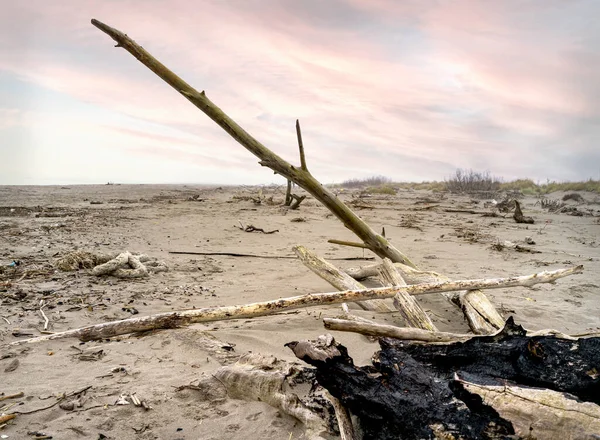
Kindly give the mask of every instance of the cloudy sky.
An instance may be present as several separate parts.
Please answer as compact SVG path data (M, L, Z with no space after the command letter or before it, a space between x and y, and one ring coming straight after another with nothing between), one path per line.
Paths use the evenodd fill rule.
M282 183L282 178L257 164L257 160L192 105L89 22L93 17L126 33L192 85L201 90L251 134L286 159L298 163L294 123L300 118L309 168L323 183L382 174L398 181L442 180L459 167L486 170L505 178L529 177L539 181L600 178L600 0L504 0L500 1L424 0L52 0L0 0L0 184L151 183Z

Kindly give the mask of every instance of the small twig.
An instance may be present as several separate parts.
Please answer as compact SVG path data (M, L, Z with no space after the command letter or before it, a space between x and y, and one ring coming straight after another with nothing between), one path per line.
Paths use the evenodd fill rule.
M222 256L243 257L254 258L277 259L290 259L297 260L297 257L293 256L285 256L265 255L249 254L243 253L221 252L198 252L176 251L169 251L170 254L189 255L217 256ZM346 257L344 258L328 258L328 260L350 261L361 260L374 260L374 257Z
M0 424L4 424L2 426L5 426L5 422L7 422L15 418L16 416L16 414L9 414L7 415L0 415Z
M308 171L306 162L305 155L302 138L299 121L297 118L296 123L296 130L298 142L299 150L301 165L301 169L305 171Z
M24 392L20 392L15 394L9 395L0 395L0 401L2 401L14 398L19 398L24 396Z
M48 317L46 316L43 310L44 306L46 305L42 299L42 301L41 306L39 310L41 314L45 321L44 328L45 332L46 331L48 327L49 321Z
M35 413L38 412L49 409L57 405L66 399L66 398L74 396L82 393L86 391L91 388L92 388L92 384L78 391L70 392L72 393L65 394L57 399L57 401L50 405L46 407L44 407L29 411L16 411L12 414L18 414L22 415Z
M339 240L333 239L329 239L328 242L329 243L346 246L352 247L356 247L366 249L368 249L368 246L363 243L354 242Z

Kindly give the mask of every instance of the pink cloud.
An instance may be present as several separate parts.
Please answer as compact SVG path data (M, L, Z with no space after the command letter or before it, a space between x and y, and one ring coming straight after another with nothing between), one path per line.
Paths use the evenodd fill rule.
M207 159L218 145L220 158L214 166L236 166L249 156L206 117L123 50L112 48L112 40L89 24L92 16L123 30L198 89L206 89L207 95L258 139L292 161L297 161L293 122L299 117L308 140L313 139L316 144L306 144L312 161L317 164L333 163L343 155L354 170L368 164L368 173L375 173L378 166L403 175L402 160L436 162L434 174L481 161L485 153L491 164L503 164L500 173L511 166L496 152L519 151L519 145L565 138L574 120L599 116L596 95L587 95L584 85L595 81L599 58L587 53L579 40L552 26L565 2L528 2L516 8L514 2L347 0L347 9L330 12L324 3L313 10L301 2L204 2L201 8L187 1L145 2L143 9L137 0L81 2L76 8L68 1L45 2L35 1L7 4L7 13L0 16L0 27L7 39L0 39L0 70L118 114L181 131L182 136L168 136L155 131L147 134L120 125L103 127L133 141L130 149L160 156L175 144L180 151L172 156L184 161L196 154ZM357 11L367 21L392 29L407 28L423 46L409 49L391 33L375 38L368 32L339 21ZM346 177L338 167L321 165L333 178ZM337 20L333 27L314 19L325 19L329 13ZM378 164L378 157L392 157L398 165Z

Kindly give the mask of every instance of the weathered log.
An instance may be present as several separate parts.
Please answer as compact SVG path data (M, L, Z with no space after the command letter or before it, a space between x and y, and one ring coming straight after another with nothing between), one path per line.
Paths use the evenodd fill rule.
M333 414L326 418L322 414L329 415L330 409L324 405L324 398L319 399L314 396L308 396L305 401L290 390L297 384L309 381L312 373L297 365L270 357L263 356L259 354L248 354L241 357L236 364L219 368L209 380L208 386L225 387L228 396L235 399L265 402L271 406L297 419L303 423L306 429L306 438L313 440L324 440L331 431L326 419L333 419ZM314 410L318 406L319 412Z
M386 440L391 439L450 438L474 439L491 438L494 430L503 435L509 435L513 433L508 422L493 414L471 410L452 392L447 381L435 380L432 371L407 356L401 359L377 361L374 365L362 368L355 366L345 347L337 343L330 337L321 337L316 341L293 342L286 344L298 358L316 367L316 377L319 384L325 388L356 416L364 439ZM454 436L441 437L435 434L447 433ZM494 423L494 429L489 428Z
M523 328L508 320L503 331L496 335L475 337L463 342L444 345L408 344L389 339L380 339L381 350L373 356L373 366L355 367L345 348L337 343L330 336L321 337L316 341L293 342L286 344L300 358L317 368L317 381L357 417L366 438L388 439L438 438L487 439L525 438L550 439L576 438L593 439L600 419L600 379L596 369L600 362L600 338L591 338L574 341L549 337L527 337Z
M495 332L503 327L504 321L502 317L484 294L479 290L473 290L469 291L459 292L445 295L449 300L462 309L471 329L477 334L489 334ZM401 263L394 263L394 266L409 285L432 282L444 282L450 279L446 276L430 271L422 271L405 265ZM374 264L359 268L347 269L346 272L355 279L363 279L369 277L378 275L381 265L379 264Z
M330 284L341 291L346 290L365 290L364 286L334 266L307 249L303 246L295 246L293 250L303 264ZM390 312L394 310L384 302L367 300L356 303L365 310L384 312Z
M401 263L393 263L407 284L417 284L431 282L435 282L445 280L449 281L450 279L436 272L418 270L405 265ZM358 281L360 281L370 277L375 277L379 276L379 270L381 266L381 263L376 263L354 268L348 268L343 271Z
M103 323L14 342L9 345L40 342L72 337L86 341L107 338L130 333L159 329L175 328L195 323L247 318L269 315L286 310L376 299L392 298L397 292L401 290L413 295L447 292L457 290L484 288L501 288L519 286L530 286L540 283L551 282L561 278L582 272L584 266L578 266L571 268L545 272L519 277L477 280L466 280L412 285L404 287L388 287L360 290L351 290L338 292L309 294L275 300L235 306L213 307L164 313Z
M567 440L598 440L600 431L600 406L589 402L580 402L565 394L546 389L529 388L506 385L481 385L462 380L457 375L457 379L467 392L480 396L485 404L494 408L503 419L509 420L512 424L516 435L524 439Z
M337 318L324 318L323 321L326 329L337 331L352 332L377 338L384 337L416 342L439 343L459 342L482 336L469 334L460 334L411 328L406 328L381 324L354 316L344 316ZM590 337L600 337L600 332L590 332L581 334L571 335L552 329L545 329L535 331L527 330L527 337L544 336L551 336L562 339L574 341L579 338ZM500 334L502 330L494 334Z
M416 341L432 343L442 343L464 341L473 337L473 335L464 335L435 331L431 331L418 328L412 328L400 327L356 320L329 318L323 318L325 328L329 330L360 333L367 336L397 338L401 340Z
M431 331L436 331L437 329L427 314L420 306L414 297L403 291L399 291L393 298L394 305L400 312L408 326ZM379 270L380 274L380 278L383 286L406 286L407 284L389 259L385 258Z
M451 379L457 370L464 378L469 379L470 375L485 376L490 380L509 381L526 386L545 388L556 391L570 393L582 400L600 404L600 373L596 370L600 364L600 337L580 338L576 340L558 338L554 336L529 336L524 328L515 324L511 316L502 331L494 335L474 337L464 342L432 345L410 344L390 339L386 339L383 345L387 345L391 351L400 350L418 361L431 366L438 374Z
M515 205L515 211L513 217L514 219L517 223L534 224L534 220L533 218L528 216L524 216L521 209L520 204L517 200L514 201Z

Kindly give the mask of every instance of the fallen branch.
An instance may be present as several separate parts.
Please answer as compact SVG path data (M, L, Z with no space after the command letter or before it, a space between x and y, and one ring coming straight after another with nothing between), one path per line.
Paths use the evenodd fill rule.
M303 246L295 246L293 249L296 254L303 264L334 287L341 291L355 290L356 291L366 289L364 286ZM374 301L368 300L356 303L365 310L384 312L390 312L394 310L382 301Z
M20 392L15 394L10 395L6 395L0 394L0 401L2 401L15 398L19 398L24 396L24 392Z
M328 242L329 243L346 246L359 248L368 249L368 246L363 243L361 243L346 241L334 239L329 239Z
M329 330L358 333L367 336L395 338L401 340L415 341L431 343L443 343L467 340L473 337L473 335L462 335L451 333L425 330L418 328L399 327L371 322L362 322L353 320L330 318L323 318L324 327Z
M324 326L328 330L358 333L366 336L370 336L378 338L387 337L402 340L429 343L447 343L460 342L479 337L483 338L500 334L501 330L491 335L458 334L454 333L435 331L431 331L415 328L400 327L382 324L366 320L359 320L352 318L353 319L327 318L323 318ZM562 339L573 340L584 337L600 337L600 332L590 332L581 334L571 335L566 334L557 330L547 329L534 331L526 329L528 337L551 336Z
M173 251L169 251L170 254L189 255L217 256L247 257L252 258L279 259L288 259L297 260L297 257L293 256L279 256L261 255L241 253L223 252L213 252ZM374 257L345 257L343 258L329 258L329 260L349 261L368 260L374 260Z
M354 291L309 294L269 301L235 306L213 307L174 312L170 312L103 323L14 342L9 345L18 345L73 337L85 341L108 338L124 334L159 329L175 328L195 323L247 318L270 315L281 311L309 307L377 299L392 298L399 291L404 291L412 295L417 295L470 289L501 288L521 286L530 287L536 284L549 282L583 272L583 265L570 268L548 271L526 276L494 279L466 280L411 285L404 287L387 287Z
M355 440L358 438L356 435L349 412L342 404L339 400L330 394L329 392L325 391L325 396L331 403L334 409L336 418L338 425L340 433L340 440Z
M484 404L490 406L503 418L510 421L518 437L525 439L535 438L549 440L580 439L597 439L600 431L600 406L589 402L581 402L563 393L546 389L529 388L509 385L483 385L469 382L456 375L455 379L470 393L480 396Z
M274 153L253 137L228 116L207 97L204 91L199 92L174 73L124 33L97 20L91 19L92 24L117 42L117 47L122 47L182 95L203 112L245 148L260 159L260 164L269 168L300 186L324 205L349 229L353 231L374 253L382 258L387 257L394 261L414 266L409 258L389 243L389 241L376 232L306 170L292 165Z
M411 327L432 331L436 331L437 329L427 314L420 306L414 297L403 291L399 291L393 298L394 306L399 310L407 324ZM391 261L385 258L380 268L380 278L382 282L382 286L406 286L406 283Z
M301 202L305 200L306 196L304 195L300 196L294 195L296 194L291 194L293 201L290 207L291 210L295 210L300 206Z
M445 295L451 302L461 308L465 316L469 323L470 328L477 334L490 334L502 328L504 324L504 320L481 290L472 290L468 291L460 292ZM403 278L409 284L417 284L435 282L445 282L450 280L445 276L432 271L422 271L396 262L394 266L400 273ZM346 272L354 278L361 279L372 276L378 275L381 265L375 264L356 269L348 269Z
M16 414L12 414L2 415L0 413L0 424L2 424L16 418Z
M280 231L278 230L265 231L264 229L256 227L250 224L246 225L243 225L240 221L240 226L235 226L239 229L240 229L245 232L259 232L265 234L272 234Z

